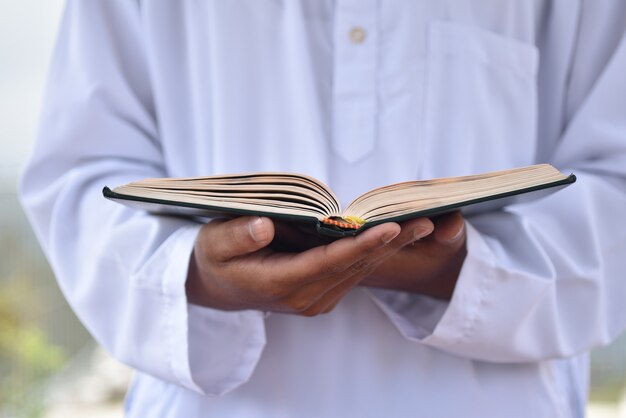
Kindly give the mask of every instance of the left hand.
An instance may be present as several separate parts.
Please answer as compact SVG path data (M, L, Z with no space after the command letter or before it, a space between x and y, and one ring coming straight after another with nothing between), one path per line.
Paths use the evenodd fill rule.
M369 277L362 281L361 285L423 294L444 299L450 299L454 290L456 282L467 253L466 248L466 237L465 222L460 212L453 212L430 220L426 218L420 218L401 223L402 231L396 240L403 239L402 235L415 231L416 240L411 244L406 245L399 251L380 265Z

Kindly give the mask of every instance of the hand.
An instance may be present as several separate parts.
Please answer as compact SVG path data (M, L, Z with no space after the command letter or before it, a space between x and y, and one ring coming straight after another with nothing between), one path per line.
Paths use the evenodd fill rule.
M433 222L425 218L408 221L401 225L403 230L407 228L421 231L422 238L410 244L404 246L392 256L388 258L377 267L372 275L362 281L360 285L405 291L424 294L444 299L450 299L454 290L456 282L467 253L465 243L466 239L464 219L459 211L436 218Z
M191 258L186 286L189 303L225 310L239 310L250 309L301 314L309 316L330 311L349 290L370 274L383 262L414 240L413 233L406 228L403 232L397 223L386 223L370 229L356 237L346 238L297 253L276 252L268 247L275 235L274 223L269 218L242 217L231 220L216 220L203 226L197 238Z

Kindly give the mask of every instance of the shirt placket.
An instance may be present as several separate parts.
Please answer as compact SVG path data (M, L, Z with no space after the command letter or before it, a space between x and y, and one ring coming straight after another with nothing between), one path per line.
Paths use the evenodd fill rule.
M333 119L332 144L334 151L348 162L354 162L362 158L373 150L376 142L377 122L377 66L378 26L377 22L378 0L337 0L336 5L334 27L333 96Z

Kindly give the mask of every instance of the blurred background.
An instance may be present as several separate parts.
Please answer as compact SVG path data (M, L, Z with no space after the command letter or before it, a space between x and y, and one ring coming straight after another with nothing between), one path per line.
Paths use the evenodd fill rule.
M63 0L0 0L0 417L121 417L124 392L130 378L130 371L98 348L67 305L57 285L17 199L16 188L20 172L32 148L47 69L63 7ZM626 417L626 335L611 346L593 351L590 402L587 414L591 417Z
M129 370L109 357L95 344L66 303L17 199L16 190L19 174L32 148L47 69L63 7L63 0L0 0L0 417L121 417L123 396L130 376Z

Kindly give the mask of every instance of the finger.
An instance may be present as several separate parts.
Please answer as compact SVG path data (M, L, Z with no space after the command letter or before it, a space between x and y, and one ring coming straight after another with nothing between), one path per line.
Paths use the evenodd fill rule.
M374 271L377 266L399 251L406 245L422 238L431 233L434 227L431 221L426 218L419 218L402 223L400 234L387 245L372 251L368 257L359 260L343 272L309 284L297 291L295 296L290 296L301 302L306 299L308 295L316 295L318 300L312 299L310 305L305 311L305 315L316 314L326 310L329 305L337 303L349 290Z
M330 290L344 281L356 275L366 275L375 269L378 265L410 243L414 242L426 236L432 232L434 227L431 221L426 218L418 218L403 223L399 234L390 242L386 245L373 249L366 257L362 257L346 268L328 277L316 281L301 290L317 294L322 294Z
M408 244L411 244L428 236L432 233L435 227L433 223L430 219L424 217L414 219L401 223L402 230L401 234L394 240L393 244L399 247L403 247Z
M465 222L463 217L459 211L456 211L436 219L435 224L434 239L438 244L455 247L462 244L465 233Z
M290 265L283 269L283 276L311 282L343 272L352 267L359 261L366 259L369 255L377 249L388 245L402 231L398 223L385 223L367 230L355 237L344 238L327 245L314 248L292 256Z
M326 291L321 297L301 313L305 316L312 316L332 311L351 289L360 283L375 270L377 266L385 261L398 252L406 245L411 242L418 240L432 232L433 224L425 218L422 220L417 220L403 224L403 232L394 241L395 245L389 245L376 251L371 255L370 260L369 267L355 273L336 284Z
M256 251L268 245L272 240L274 236L274 226L272 221L268 218L255 216L251 217L245 216L226 221L214 221L204 225L199 237L204 255L216 261L225 262L239 256L245 255Z
M372 263L369 268L365 267L359 269L351 274L343 274L344 278L337 280L337 276L322 280L325 283L319 282L313 283L309 285L307 290L299 292L302 296L297 296L290 298L291 304L301 308L296 312L304 316L314 316L323 313L330 312L349 291L358 284L374 270L374 264ZM306 295L315 295L315 297L307 299Z
M339 284L327 292L321 297L300 313L302 316L314 316L323 313L327 313L333 310L340 301L345 297L348 292L363 280L363 276L355 275Z

